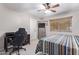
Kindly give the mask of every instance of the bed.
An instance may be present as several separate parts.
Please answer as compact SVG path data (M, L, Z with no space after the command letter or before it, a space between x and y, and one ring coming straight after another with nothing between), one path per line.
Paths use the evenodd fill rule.
M40 39L37 45L35 52L37 55L38 52L42 52L43 54L50 55L79 55L79 47L78 49L79 45L79 36L75 35L61 34L58 34L54 35L46 37Z

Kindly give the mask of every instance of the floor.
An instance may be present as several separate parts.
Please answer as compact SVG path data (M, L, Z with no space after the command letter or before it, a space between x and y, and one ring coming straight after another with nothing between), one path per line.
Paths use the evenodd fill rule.
M23 55L35 55L35 52L36 46L38 42L38 40L34 40L30 42L32 43L29 45L29 44L23 47L26 48L26 52L22 50L22 51L19 52Z
M30 44L29 46L29 44L22 47L26 48L26 51L22 50L20 50L20 55L35 55L35 52L36 46L38 42L38 40L32 40ZM4 53L6 52L1 52L2 55L8 55L9 53L10 52ZM16 52L11 55L16 55L18 53Z

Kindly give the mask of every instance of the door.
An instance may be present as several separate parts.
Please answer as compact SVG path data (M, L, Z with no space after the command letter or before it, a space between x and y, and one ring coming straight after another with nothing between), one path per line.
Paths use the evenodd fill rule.
M45 23L38 23L38 37L39 39L46 36L46 32Z

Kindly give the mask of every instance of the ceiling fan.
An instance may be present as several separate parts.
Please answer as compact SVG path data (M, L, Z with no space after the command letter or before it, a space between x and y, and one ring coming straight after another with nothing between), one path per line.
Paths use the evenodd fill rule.
M50 11L55 12L57 11L53 9L60 6L59 4L51 5L54 3L43 3L45 4L41 4L45 7L45 10L49 10ZM41 11L40 9L39 11ZM43 8L43 10L44 10L44 9Z

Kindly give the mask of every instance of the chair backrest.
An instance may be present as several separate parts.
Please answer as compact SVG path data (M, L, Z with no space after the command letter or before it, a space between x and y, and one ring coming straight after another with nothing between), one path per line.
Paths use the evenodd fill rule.
M27 38L25 38L27 35L27 33L24 28L18 28L20 29L16 32L15 33L13 41L13 46L21 46L25 40Z

